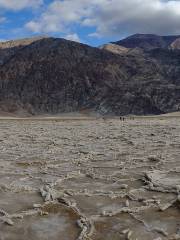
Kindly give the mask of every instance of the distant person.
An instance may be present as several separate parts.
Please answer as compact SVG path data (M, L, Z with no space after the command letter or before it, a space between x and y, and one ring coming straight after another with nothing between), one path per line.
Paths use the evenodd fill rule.
M125 121L125 118L124 117L120 117L120 121Z

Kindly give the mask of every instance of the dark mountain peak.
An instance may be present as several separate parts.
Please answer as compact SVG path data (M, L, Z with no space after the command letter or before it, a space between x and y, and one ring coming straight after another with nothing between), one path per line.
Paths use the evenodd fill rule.
M157 48L167 48L178 38L180 38L180 35L168 36L161 36L153 34L135 34L133 35L121 40L114 43L115 44L128 48L137 48L135 47L141 48L145 50L149 50Z

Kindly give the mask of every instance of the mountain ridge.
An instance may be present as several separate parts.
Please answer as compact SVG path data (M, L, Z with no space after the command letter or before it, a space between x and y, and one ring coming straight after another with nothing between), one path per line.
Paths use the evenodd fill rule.
M101 114L122 115L135 114L139 115L156 114L180 111L180 69L179 64L180 54L179 50L172 51L168 49L161 49L159 52L154 49L144 54L120 54L112 53L105 49L100 49L68 40L48 37L34 41L24 47L18 47L3 49L4 54L9 56L4 57L0 66L0 110L10 112L27 111L27 113L36 115L45 113L52 114L67 112L79 111L83 109L91 109ZM9 54L10 49L13 53Z
M171 44L179 38L180 38L180 35L175 35L163 36L152 34L135 34L116 42L113 42L114 44L122 46L129 48L133 48L137 47L141 48L145 50L150 50L156 48L167 48L171 46Z

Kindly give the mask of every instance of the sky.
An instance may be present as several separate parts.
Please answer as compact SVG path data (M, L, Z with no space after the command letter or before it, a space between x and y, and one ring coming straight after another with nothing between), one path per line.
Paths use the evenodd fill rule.
M98 46L108 42L119 40L135 33L147 33L163 35L180 34L180 0L97 0L0 0L0 41L3 41L41 35L60 37L71 40L80 42L94 46Z

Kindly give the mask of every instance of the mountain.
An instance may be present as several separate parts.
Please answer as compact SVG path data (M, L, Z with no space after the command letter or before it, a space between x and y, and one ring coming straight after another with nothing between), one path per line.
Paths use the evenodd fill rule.
M111 44L105 44L99 47L101 49L103 49L111 52L117 54L121 54L119 55L123 54L127 54L131 49L118 45L114 44L109 43Z
M173 42L171 43L170 48L171 49L175 50L176 49L180 50L180 38L178 38Z
M120 45L109 43L110 44L105 44L99 47L101 49L106 50L112 53L121 55L125 55L129 54L134 55L141 55L145 52L142 51L144 50L138 47L132 48L127 48Z
M49 38L48 37L42 36L38 36L36 37L28 38L13 40L2 42L0 42L0 49L8 49L17 47L21 47L29 45L32 43L45 38Z
M156 48L167 48L171 46L171 45L176 39L180 38L180 35L172 36L160 36L152 34L135 34L124 39L113 43L127 48L137 48L135 47L141 48L145 50L150 50Z
M27 41L25 44L21 44L21 40L16 44L5 47L0 47L0 54L1 58L0 69L0 112L19 112L33 114L54 114L64 112L87 110L92 110L104 114L122 115L131 114L157 114L170 112L180 110L180 51L168 49L153 49L147 53L137 54L132 53L122 54L113 53L108 50L95 48L82 44L58 38L40 38Z
M17 51L32 43L45 38L47 37L41 36L37 37L29 38L14 40L2 42L0 42L0 64L2 64L14 55L15 55Z

